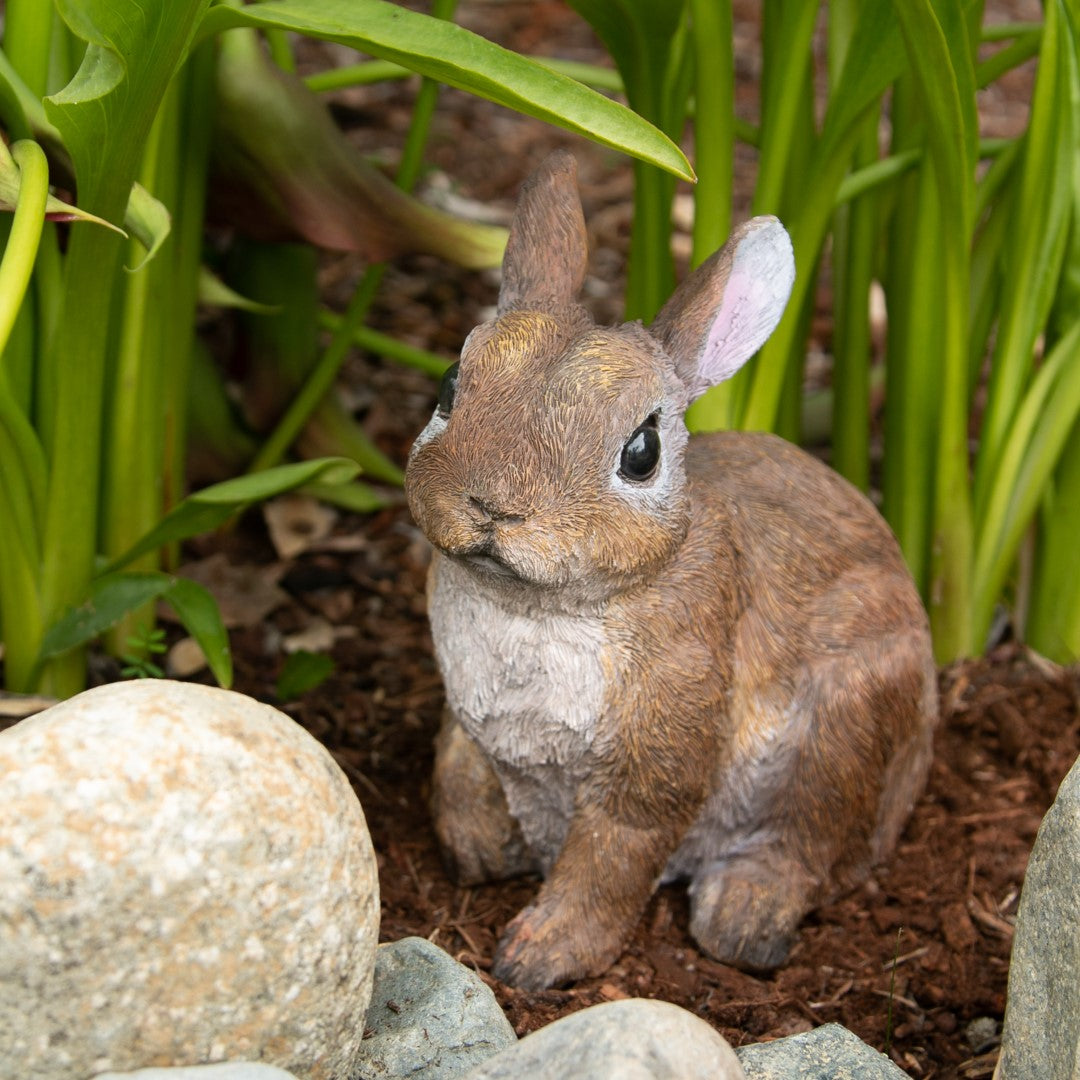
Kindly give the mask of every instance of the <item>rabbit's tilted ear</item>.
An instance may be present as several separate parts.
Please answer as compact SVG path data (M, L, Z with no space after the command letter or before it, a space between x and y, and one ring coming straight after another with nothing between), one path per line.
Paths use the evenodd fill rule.
M738 227L725 245L685 279L652 323L651 332L664 344L693 400L712 386L730 377L761 347L781 318L795 277L794 260L790 238L778 220L772 217L756 217Z
M503 277L498 306L500 314L513 309L532 308L542 310L562 306L575 300L584 279L587 260L587 244L584 218L576 183L576 161L569 152L559 151L549 155L523 185L510 228L509 238L503 261Z

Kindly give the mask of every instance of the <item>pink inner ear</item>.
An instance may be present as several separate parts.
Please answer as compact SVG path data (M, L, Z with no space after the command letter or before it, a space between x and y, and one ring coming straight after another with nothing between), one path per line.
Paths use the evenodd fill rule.
M709 328L698 363L698 393L733 375L765 342L782 316L794 278L794 262L790 241L783 227L774 219L763 219L762 224L748 233L740 243L735 254L721 304Z

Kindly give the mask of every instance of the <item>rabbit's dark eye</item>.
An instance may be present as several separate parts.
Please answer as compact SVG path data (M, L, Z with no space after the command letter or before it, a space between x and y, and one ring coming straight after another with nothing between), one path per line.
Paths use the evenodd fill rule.
M438 414L444 418L448 417L453 407L459 374L459 362L455 362L447 369L442 378L440 385L438 397Z
M620 473L624 478L634 481L643 481L649 478L655 471L659 462L661 446L659 434L657 428L659 417L654 413L634 431L623 447L620 462Z

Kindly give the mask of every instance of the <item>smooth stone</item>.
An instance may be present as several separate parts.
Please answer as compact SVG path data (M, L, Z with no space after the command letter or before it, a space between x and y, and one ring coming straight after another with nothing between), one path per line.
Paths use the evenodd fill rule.
M730 1045L706 1022L674 1004L652 999L629 999L599 1004L562 1018L534 1032L466 1074L468 1080L606 1080L744 1080L744 1073Z
M1042 821L1030 857L1021 894L1011 955L998 1077L1002 1080L1036 1080L1080 1077L1080 763L1078 759L1060 785L1056 799Z
M411 937L379 946L376 957L375 978L360 1060L351 1080L375 1080L386 1077L407 1077L411 1080L446 1080L466 1074L468 1070L518 1040L490 988L472 971L423 938Z
M113 1072L98 1075L92 1080L296 1080L295 1075L275 1066L249 1062L230 1062L199 1066L187 1066L160 1068L154 1067L121 1073Z
M95 688L0 733L0 1075L29 1080L82 1080L101 1072L230 1061L261 1061L290 1070L306 1080L335 1080L348 1074L359 1048L372 983L379 919L377 868L362 809L342 772L325 749L286 715L237 693L163 680L143 680Z
M810 1031L767 1042L743 1046L735 1051L744 1069L747 1080L907 1080L908 1075L888 1058L871 1047L840 1024L830 1023Z

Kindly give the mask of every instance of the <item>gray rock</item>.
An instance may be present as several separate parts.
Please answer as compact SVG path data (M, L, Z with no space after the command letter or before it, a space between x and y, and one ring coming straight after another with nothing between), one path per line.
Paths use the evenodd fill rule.
M888 1058L869 1046L840 1024L831 1023L810 1031L769 1042L740 1047L735 1051L744 1069L747 1080L903 1080L908 1076Z
M706 1022L674 1004L656 1000L628 999L597 1005L565 1017L533 1033L467 1073L468 1080L642 1080L745 1080L743 1071L729 1044Z
M1000 1080L1015 1080L1080 1077L1080 760L1069 771L1039 829L1030 858L1021 895L1011 958L999 1070Z
M208 1065L140 1069L132 1072L99 1074L92 1080L296 1080L294 1074L270 1065L247 1062L230 1062Z
M362 811L344 776L324 748L282 713L238 694L161 679L99 687L0 733L0 1076L32 1080L82 1080L102 1071L240 1060L270 1062L313 1080L347 1075L360 1043L371 989L379 914L376 864Z
M408 1077L412 1080L448 1080L466 1073L469 1069L517 1041L514 1032L491 991L474 972L453 960L446 952L422 938L412 937L378 947L373 991L366 1022L367 1033L352 1080L373 1080L384 1077Z

